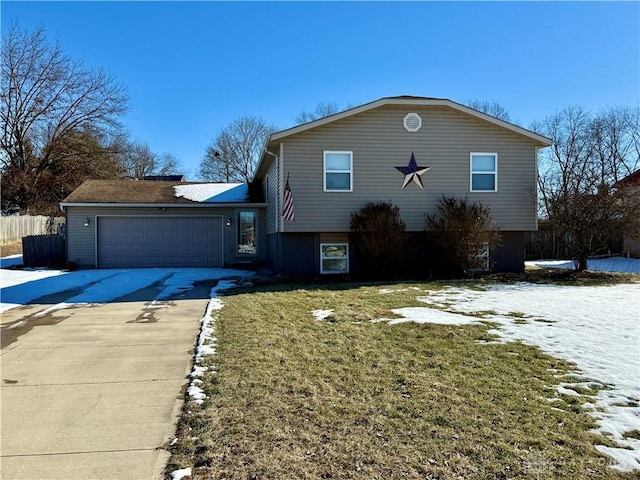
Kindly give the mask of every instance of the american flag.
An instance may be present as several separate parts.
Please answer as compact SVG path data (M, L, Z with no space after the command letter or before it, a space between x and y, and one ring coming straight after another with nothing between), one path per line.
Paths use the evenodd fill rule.
M294 221L295 217L294 210L293 197L291 189L289 183L289 176L287 176L287 180L284 192L283 199L283 208L282 215L285 220L290 222Z

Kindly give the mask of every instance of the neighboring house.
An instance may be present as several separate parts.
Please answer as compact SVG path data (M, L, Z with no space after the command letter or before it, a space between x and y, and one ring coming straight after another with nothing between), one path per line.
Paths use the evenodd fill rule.
M253 198L246 184L193 184L181 182L118 180L87 180L61 203L66 215L67 235L67 260L81 267L114 268L145 267L217 267L255 263L263 263L266 259L266 242L255 233L263 232L265 225L265 204L262 198Z
M435 213L442 195L480 201L489 207L503 234L502 244L488 254L494 271L522 271L524 267L524 233L537 230L536 199L537 149L551 145L551 140L530 131L479 112L449 100L417 97L394 97L382 99L270 135L250 188L245 184L196 184L155 181L87 181L61 203L67 218L67 259L85 267L230 266L243 263L266 264L276 273L299 275L335 274L357 272L358 260L349 242L350 216L369 202L390 201L398 207L412 239L408 261L417 268L428 268L429 247L424 236L425 214ZM285 204L287 178L292 192L293 204Z
M254 180L265 191L267 256L269 266L278 273L311 275L354 271L358 262L349 243L350 216L368 202L389 201L399 207L401 216L417 241L409 255L415 255L415 266L423 262L426 245L418 240L424 237L425 214L437 213L437 205L443 195L479 201L489 207L503 234L502 244L489 254L494 271L522 271L524 267L524 233L537 230L537 149L551 145L551 139L445 99L404 97L384 98L343 112L272 134L257 168ZM283 218L283 199L287 178L292 192L295 219L289 222Z
M624 190L626 196L633 196L637 199L640 194L640 169L633 172L615 184L614 187ZM623 253L634 258L640 258L640 238L636 235L625 235L623 238Z

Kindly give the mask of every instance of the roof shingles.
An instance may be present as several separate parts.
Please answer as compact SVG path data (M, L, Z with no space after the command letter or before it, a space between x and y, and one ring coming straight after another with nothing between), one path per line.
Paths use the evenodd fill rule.
M98 204L102 203L111 204L172 204L195 205L204 203L177 196L174 187L188 185L197 183L159 181L113 180L87 180L63 200L63 204L83 203Z

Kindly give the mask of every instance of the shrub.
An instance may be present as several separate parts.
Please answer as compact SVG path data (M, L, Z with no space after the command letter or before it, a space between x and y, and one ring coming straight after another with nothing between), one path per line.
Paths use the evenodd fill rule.
M356 250L360 273L367 277L380 278L388 278L401 272L404 266L404 258L405 222L400 218L399 209L390 202L369 202L363 208L351 214L351 241Z
M491 216L490 209L479 202L471 203L466 198L462 199L443 196L440 200L438 206L439 215L425 215L427 239L434 241L440 246L446 257L446 262L450 276L466 276L472 271L485 268L486 262L485 250L498 244L500 240L500 235L498 226Z

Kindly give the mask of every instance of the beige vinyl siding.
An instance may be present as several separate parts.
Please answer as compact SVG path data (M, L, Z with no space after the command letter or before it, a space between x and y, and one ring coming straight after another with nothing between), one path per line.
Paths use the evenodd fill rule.
M319 235L319 241L322 243L348 243L349 239L348 237L348 233L336 232L321 232Z
M389 201L398 206L409 231L423 231L425 213L435 213L438 200L443 196L467 197L471 201L480 201L490 207L502 230L525 231L536 229L536 147L533 140L446 107L385 106L284 138L283 172L291 172L291 186L294 196L296 221L285 225L286 232L349 232L350 215L370 201ZM323 192L323 154L325 150L353 150L353 192ZM470 192L470 152L494 152L498 154L498 192ZM424 191L412 182L402 191L403 175L393 167L408 165L412 151L419 166L432 167L422 177ZM417 112L422 118L422 128L414 133L405 131L402 119L410 112Z
M146 216L163 217L182 216L223 217L223 240L224 244L223 261L227 264L254 259L261 260L266 259L266 213L264 208L253 208L250 204L243 208L213 208L199 207L195 208L175 207L168 207L163 211L155 207L67 207L67 260L76 263L82 267L96 267L96 232L98 216ZM258 214L258 255L250 257L236 254L237 228L237 214L238 210L255 210ZM228 217L232 217L232 226L226 226L225 224ZM90 221L89 227L85 227L84 223L88 217Z
M273 161L268 171L268 183L266 195L267 206L266 213L266 224L267 234L271 234L277 232L277 224L280 216L278 211L279 207L279 186L280 182L277 162Z

